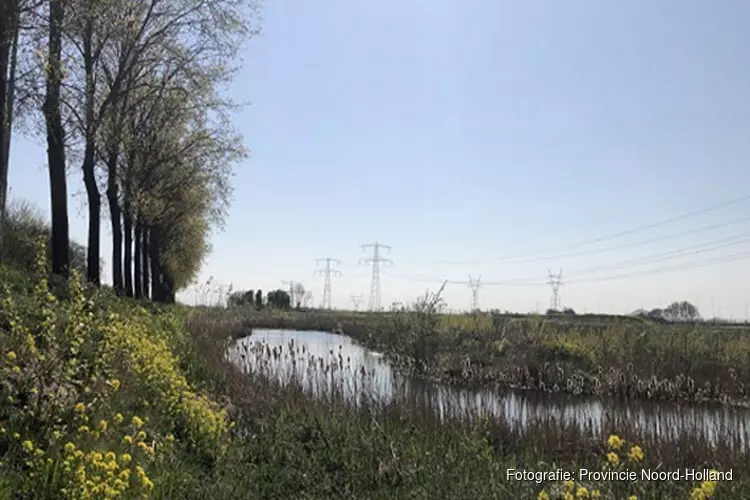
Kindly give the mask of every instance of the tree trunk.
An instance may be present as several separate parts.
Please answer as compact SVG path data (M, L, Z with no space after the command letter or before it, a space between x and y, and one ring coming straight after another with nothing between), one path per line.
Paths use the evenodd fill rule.
M7 202L9 160L12 129L15 83L19 28L19 8L16 0L0 0L0 261L3 256L3 249L5 214Z
M133 258L132 254L133 250L133 228L132 219L129 210L129 206L123 211L124 233L124 264L123 269L124 277L125 293L127 297L134 297L133 282Z
M85 76L85 144L82 170L88 205L88 234L87 257L87 280L98 287L101 281L100 259L101 219L101 198L96 181L95 172L96 163L95 156L96 139L95 118L95 112L94 63L92 49L93 26L90 21L86 26L83 38L83 53Z
M154 302L164 302L164 298L162 282L162 277L158 247L159 243L158 231L152 227L149 231L149 246L148 251L149 255L152 287L152 292L151 297Z
M122 266L122 256L123 238L121 224L121 216L118 195L118 189L116 177L117 157L116 149L112 149L109 153L107 161L108 181L107 196L109 204L111 224L112 228L112 273L113 287L118 295L122 295L124 292Z
M175 303L176 299L176 295L174 290L174 286L172 280L169 276L164 276L163 283L163 302L171 304Z
M137 216L136 218L134 232L134 295L137 300L143 297L143 288L142 263L142 226Z
M51 237L52 255L52 273L68 277L69 269L69 238L65 154L65 137L60 106L60 92L62 80L61 52L62 40L61 32L64 15L62 0L50 0L49 10L48 67L46 78L46 91L44 107L47 141L47 150L50 185L52 238Z
M86 145L84 153L83 169L83 178L87 196L88 206L88 235L87 258L87 280L96 286L100 286L101 273L100 266L100 242L101 220L101 199L96 182L95 173L95 167L94 144Z
M150 278L151 263L150 256L150 252L149 252L151 236L149 227L146 225L142 225L142 240L141 245L142 253L141 251L142 263L142 278L143 296L147 299L152 298Z

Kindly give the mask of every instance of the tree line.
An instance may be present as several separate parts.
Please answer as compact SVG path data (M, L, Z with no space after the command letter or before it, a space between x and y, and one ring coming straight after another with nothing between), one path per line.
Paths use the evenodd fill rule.
M271 307L281 309L290 309L292 306L292 299L290 294L284 290L279 289L268 292L264 300L263 294L262 290L249 290L232 292L228 297L228 307L253 307L257 309L261 309L265 307Z
M633 312L632 315L649 319L660 322L679 323L687 323L701 321L701 315L697 307L688 301L676 301L663 308L657 308L649 310L640 309Z
M306 289L302 283L298 282L291 282L288 290L279 289L268 292L264 300L261 290L240 290L229 293L227 302L229 307L244 307L251 306L260 309L266 306L282 309L289 309L293 307L299 309L310 307L312 300L312 295L310 291Z
M222 226L229 206L233 167L248 154L229 118L240 106L220 93L237 72L237 53L243 42L258 31L252 25L258 9L253 0L0 0L0 257L4 253L10 141L16 127L27 134L45 137L51 214L51 269L56 275L67 276L71 268L67 175L70 171L82 176L87 204L86 279L95 286L101 286L101 245L102 212L107 215L112 228L111 283L118 294L164 302L174 301L176 291L192 282L209 250L210 232Z

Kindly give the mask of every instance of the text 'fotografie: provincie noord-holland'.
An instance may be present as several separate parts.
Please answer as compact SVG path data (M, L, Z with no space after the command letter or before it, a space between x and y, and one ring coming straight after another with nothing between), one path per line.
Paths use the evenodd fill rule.
M572 480L583 481L685 481L732 481L732 470L724 471L719 471L707 469L677 469L669 471L651 469L608 471L591 471L583 468L576 471L567 471L561 468L556 470L546 471L538 471L511 469L506 470L506 480L526 481L540 483L547 481L568 481Z

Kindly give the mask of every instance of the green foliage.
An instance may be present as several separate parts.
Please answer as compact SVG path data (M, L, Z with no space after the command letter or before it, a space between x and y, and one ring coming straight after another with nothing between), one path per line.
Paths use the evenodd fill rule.
M39 208L24 200L11 199L7 205L4 224L2 261L10 268L29 272L34 269L37 245L41 239L44 243L48 257L51 263L51 254L50 225ZM86 255L85 248L75 242L70 241L70 263L72 268L84 275L86 267Z
M695 321L700 319L700 314L696 306L687 301L676 302L669 305L662 311L662 315L668 320L677 322L684 321Z
M540 355L540 360L544 362L567 362L573 364L576 368L588 371L593 367L594 358L592 352L581 340L579 335L574 335L545 339L541 343L539 351Z
M268 306L274 307L280 309L290 309L291 305L291 298L288 292L284 290L279 289L267 293L267 302Z
M255 307L259 309L263 308L263 299L262 290L257 290L255 294Z
M252 289L247 291L238 291L234 292L229 296L228 301L228 307L250 307L254 306L254 295Z
M162 464L181 456L198 458L203 461L220 459L228 444L228 421L225 411L187 381L175 353L183 343L180 315L170 309L154 314L104 293L86 294L75 275L69 280L68 300L60 300L51 293L43 274L44 257L39 262L33 292L12 296L6 288L0 306L0 342L2 346L0 400L0 487L9 480L14 484L16 498L52 499L135 498L152 490Z

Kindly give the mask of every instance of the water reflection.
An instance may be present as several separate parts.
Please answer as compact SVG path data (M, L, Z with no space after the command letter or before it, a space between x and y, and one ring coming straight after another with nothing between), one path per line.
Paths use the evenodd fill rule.
M749 440L750 410L737 408L695 406L666 402L621 401L613 399L586 398L564 394L523 392L504 389L471 390L405 377L398 374L381 354L368 350L349 337L323 332L303 332L284 330L258 330L231 345L227 354L231 361L248 372L259 373L285 383L295 379L306 390L322 398L335 393L354 404L404 402L435 411L440 418L475 418L485 416L502 418L511 425L522 426L527 422L541 418L558 422L562 425L574 425L594 434L600 434L603 428L619 427L621 422L640 433L656 435L663 439L673 439L686 434L707 439L713 442L721 441L734 447L747 448Z

